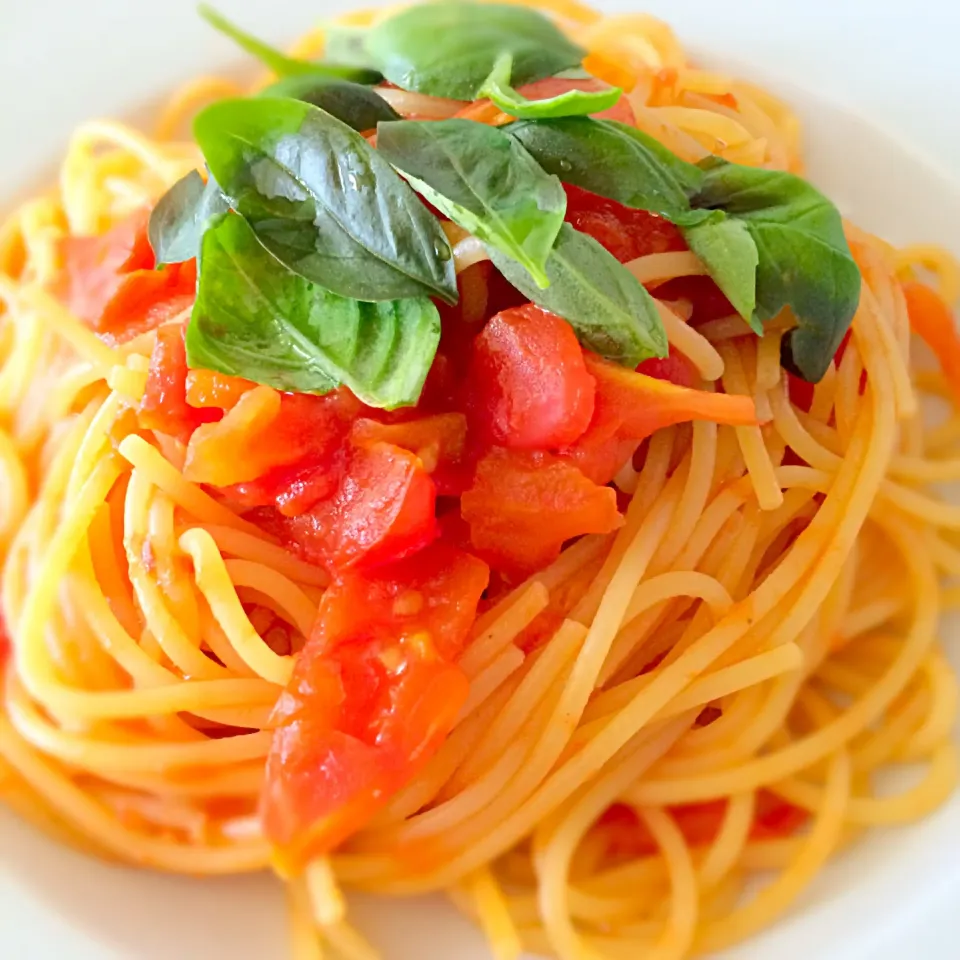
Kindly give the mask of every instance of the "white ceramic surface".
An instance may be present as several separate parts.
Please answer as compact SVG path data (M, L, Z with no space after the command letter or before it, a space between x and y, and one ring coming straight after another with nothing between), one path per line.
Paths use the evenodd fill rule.
M852 219L895 242L928 240L960 250L960 124L953 100L960 87L960 70L954 52L960 7L945 0L916 0L908 6L888 0L719 0L647 0L646 9L670 18L684 39L713 52L755 79L768 78L795 103L807 125L810 173ZM212 960L285 960L287 947L279 887L266 877L203 881L148 874L106 866L57 847L0 812L0 957L22 960ZM51 168L72 126L87 117L128 111L185 76L230 60L231 48L196 19L189 0L0 0L0 204ZM798 907L775 929L731 953L738 960L955 960L960 951L960 808L960 798L917 826L877 834L830 866ZM479 936L441 901L363 901L356 904L356 917L391 960L479 960L486 956ZM219 7L265 37L281 41L318 18L350 4L296 0L222 0ZM960 628L945 627L955 663L960 664ZM608 0L607 8L631 9L630 0Z

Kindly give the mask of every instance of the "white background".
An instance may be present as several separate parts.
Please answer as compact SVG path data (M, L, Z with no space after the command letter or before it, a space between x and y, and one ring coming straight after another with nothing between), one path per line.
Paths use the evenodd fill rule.
M956 53L960 7L954 0L804 0L798 3L779 0L647 0L646 9L669 19L685 41L832 99L880 125L955 183L960 182L960 63ZM28 960L213 960L285 960L284 924L278 887L265 878L197 881L118 870L55 848L0 812L0 956ZM195 17L192 0L0 0L0 204L51 169L73 125L92 116L125 113L191 74L215 68L237 54ZM733 952L737 960L953 960L960 956L960 802L912 829L886 832L835 865L796 914L771 935ZM895 241L932 239L960 249L960 193L856 121L800 101L815 123L810 135L814 170L850 214ZM465 923L450 912L405 902L361 906L361 919L384 949L387 960L478 960L485 955ZM345 6L320 0L221 0L218 7L267 40L281 41ZM631 9L635 3L611 0L609 8Z

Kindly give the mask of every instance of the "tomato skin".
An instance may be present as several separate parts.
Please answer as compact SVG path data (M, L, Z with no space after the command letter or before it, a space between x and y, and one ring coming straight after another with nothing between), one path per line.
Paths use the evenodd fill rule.
M199 408L214 408L224 410L231 409L246 392L254 388L256 384L251 381L205 369L189 369L186 378L186 399L191 406Z
M368 445L351 445L334 494L318 502L307 512L287 520L284 528L288 539L308 560L320 563L335 571L357 565L372 566L397 560L423 548L436 538L438 531L435 513L436 487L420 461L414 454L388 443L376 442Z
M622 263L647 255L688 249L678 228L665 219L646 211L633 209L573 185L564 184L567 200L566 221L579 231L589 234Z
M466 677L451 661L461 652L488 578L487 568L473 557L445 545L433 545L416 558L366 573L348 572L332 584L321 600L314 632L297 660L292 678L274 710L275 728L261 800L261 817L266 835L276 846L275 862L282 872L294 872L362 827L434 754L452 727L469 691Z
M554 449L571 444L585 431L593 415L595 384L584 363L582 350L572 329L565 320L532 304L504 311L491 319L475 342L466 380L467 390L466 403L474 435L489 443L513 449Z
M476 551L497 569L512 574L523 574L546 566L558 556L564 541L588 533L607 533L619 527L622 522L613 490L593 483L571 464L550 454L528 453L496 448L480 460L472 487L461 497L462 518L470 525L471 541Z
M518 92L530 100L541 100L553 98L572 90L595 92L607 90L612 86L599 79L591 77L579 79L555 78L545 78L518 88ZM636 116L627 97L623 94L614 105L606 110L590 115L596 119L604 119L620 122L633 127L636 126Z
M151 357L145 392L138 408L138 417L142 427L172 436L186 443L197 426L220 419L220 411L199 410L187 404L186 393L187 366L183 325L164 325L159 328Z
M138 211L101 236L65 238L61 245L63 269L57 292L75 315L110 342L124 342L139 334L155 328L187 310L194 301L197 277L195 261L166 265L157 270L153 253L147 238L148 211Z

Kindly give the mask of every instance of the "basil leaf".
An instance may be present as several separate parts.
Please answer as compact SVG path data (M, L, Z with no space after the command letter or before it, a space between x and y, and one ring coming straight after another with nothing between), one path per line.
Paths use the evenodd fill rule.
M560 181L544 172L519 143L495 128L465 120L452 119L447 121L383 123L378 126L378 153L400 170L418 193L457 224L522 265L541 288L549 284L545 268L565 215L566 197Z
M478 91L478 96L490 99L500 110L514 117L525 119L583 116L604 111L615 105L622 95L622 89L613 87L607 90L589 91L571 89L553 97L537 100L529 100L510 85L513 57L509 54L504 54L498 59L494 69Z
M502 53L513 56L513 82L522 85L579 65L587 52L571 42L543 15L529 8L511 5L464 2L441 2L412 6L372 27L366 37L366 48L372 60L386 78L403 89L438 96L472 101Z
M755 315L758 259L757 246L744 221L728 217L719 210L704 218L705 211L692 211L702 216L684 218L691 225L681 227L684 238L693 253L703 262L710 276L738 313L761 336L764 328Z
M544 169L566 182L631 207L652 211L669 217L690 209L688 196L699 189L704 174L696 166L685 163L655 140L640 131L615 121L584 118L561 118L517 122L502 128L509 134L519 140Z
M840 214L828 200L807 182L789 173L735 165L714 157L702 164L705 174L702 188L694 203L702 207L721 208L744 223L758 248L759 260L757 271L757 316L763 322L790 305L799 325L785 336L783 362L790 370L811 383L823 377L856 312L860 295L861 277L846 240Z
M198 294L185 338L189 366L209 368L284 390L324 394L343 383L366 404L389 409L416 403L439 343L440 319L435 305L426 297L368 304L339 297L287 270L266 251L242 216L229 215L205 234Z
M326 58L335 63L376 72L374 63L366 49L366 38L369 28L335 23L324 24L324 53Z
M346 65L306 61L290 57L244 31L207 4L201 3L198 7L198 12L209 24L232 40L245 51L258 59L269 69L281 77L300 75L328 75L359 82L376 83L382 78L377 71Z
M551 285L545 290L537 288L524 268L494 248L489 249L491 259L507 280L538 305L566 319L573 327L582 343L599 355L633 368L646 358L667 356L667 339L654 300L634 276L594 239L564 223L546 268Z
M217 184L211 176L206 183L198 171L193 170L174 184L160 199L151 213L148 225L148 238L158 265L183 262L191 259L198 255L202 236L210 223L229 209L228 204Z
M272 97L286 97L314 104L360 133L374 129L380 121L400 120L400 116L385 100L370 87L340 79L313 75L298 75L284 78L259 91L259 96Z
M204 109L195 120L194 133L210 168L235 209L250 222L261 243L291 270L341 296L372 301L434 294L453 304L458 299L452 252L439 223L382 157L355 131L313 105L287 98L224 99Z

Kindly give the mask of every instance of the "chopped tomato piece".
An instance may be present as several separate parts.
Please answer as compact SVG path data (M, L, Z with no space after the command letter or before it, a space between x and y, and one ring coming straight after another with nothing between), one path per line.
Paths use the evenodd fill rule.
M371 566L399 559L419 550L436 538L438 531L435 515L436 487L421 462L414 454L388 443L376 442L368 445L352 445L333 495L316 503L311 510L287 521L285 528L288 539L309 559L337 570L360 564Z
M473 485L461 498L462 516L470 526L471 540L478 552L496 567L514 573L523 573L541 568L557 558L564 541L588 533L607 533L621 524L614 490L593 483L571 464L551 455L494 449L479 462Z
M196 262L167 265L156 271L154 256L147 237L148 211L138 211L103 235L90 237L67 237L61 244L63 270L57 292L74 314L107 339L120 342L163 324L190 307L195 297L196 277Z
M321 396L302 394L281 394L266 386L257 386L244 393L220 422L198 429L190 439L184 473L190 480L226 487L266 479L273 469L298 464L308 459L313 464L331 463L347 434L350 416L360 405L344 390ZM266 502L273 502L281 490L265 497Z
M296 516L312 508L316 503L333 495L341 481L343 461L346 457L345 443L353 419L363 406L346 388L321 396L302 394L282 394L278 416L272 423L252 434L235 433L229 461L244 460L256 464L258 472L253 479L235 482L223 488L226 498L246 507L274 506L285 516Z
M694 326L706 322L736 315L736 311L714 281L709 276L691 276L672 279L658 286L656 293L658 299L665 301L676 301L685 300L690 303L692 308L690 323Z
M943 372L955 395L960 399L960 335L957 331L955 318L948 304L929 286L915 281L910 281L902 285L912 329L919 335L935 354Z
M757 423L755 407L752 398L695 390L637 372L587 354L586 366L597 382L597 406L600 416L616 420L620 434L635 440L642 439L667 426L693 420L706 420L728 425L753 425Z
M139 270L121 277L115 293L105 306L98 319L91 324L94 330L110 341L123 342L137 335L156 328L189 310L195 301L196 283L196 261L186 263L166 265L157 270Z
M661 380L668 381L678 386L692 388L698 378L696 370L688 359L671 346L667 358L651 358L644 361L636 368L637 372L646 376Z
M467 406L475 435L497 445L515 449L552 449L572 444L586 429L593 415L595 384L584 363L583 353L572 329L565 320L532 304L499 313L491 319L475 342L467 377Z
M622 804L614 804L600 817L599 826L608 833L608 850L612 855L635 858L653 855L658 848L655 840L631 808ZM808 820L808 812L762 788L757 793L753 824L750 833L751 840L768 840L791 836ZM720 799L699 803L679 805L668 809L689 845L693 847L706 846L714 841L722 825L727 810L727 800Z
M186 383L186 399L191 406L199 408L217 408L223 410L231 409L244 393L254 388L256 384L251 381L206 369L192 369L187 372Z
M567 199L566 221L579 231L589 234L623 263L651 254L686 250L687 246L679 229L668 221L650 212L631 208L578 187L564 183Z
M356 420L352 429L352 438L359 443L369 443L380 440L408 450L417 456L436 484L439 495L460 495L468 480L467 445L467 419L461 413L445 413L389 424L366 418Z
M186 393L187 367L183 325L176 324L160 326L152 353L145 391L138 409L139 420L143 427L171 436L186 442L194 430L203 423L208 423L219 418L219 411L197 409L187 404Z
M413 560L400 562L371 573L347 572L322 597L314 632L298 658L292 679L275 708L276 729L268 758L260 810L265 833L275 846L275 862L282 873L295 873L310 860L332 849L356 831L424 766L450 732L469 690L465 675L452 662L464 644L489 574L484 564L459 550L436 544Z

